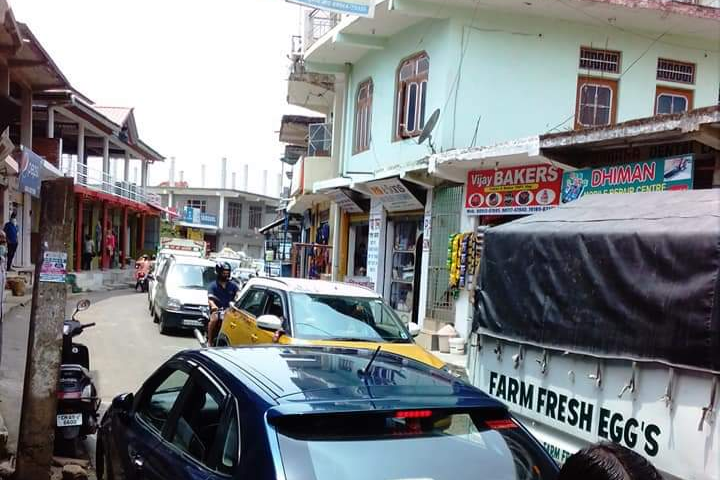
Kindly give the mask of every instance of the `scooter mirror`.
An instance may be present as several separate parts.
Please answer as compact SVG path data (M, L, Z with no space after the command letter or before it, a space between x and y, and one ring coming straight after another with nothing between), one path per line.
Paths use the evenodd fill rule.
M80 301L79 301L76 306L77 311L83 311L88 309L91 303L89 299L84 299Z

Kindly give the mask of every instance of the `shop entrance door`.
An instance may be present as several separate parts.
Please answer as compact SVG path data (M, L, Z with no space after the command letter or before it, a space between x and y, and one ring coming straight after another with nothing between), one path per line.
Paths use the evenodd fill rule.
M449 274L447 266L449 236L460 232L460 210L463 206L463 186L452 186L438 187L434 189L431 218L430 253L428 279L427 308L427 316L431 318L445 322L454 323L455 316L453 295L449 288Z

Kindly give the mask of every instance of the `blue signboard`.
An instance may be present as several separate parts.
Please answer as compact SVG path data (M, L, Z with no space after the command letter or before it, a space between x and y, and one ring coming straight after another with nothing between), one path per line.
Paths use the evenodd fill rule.
M185 206L183 212L183 216L182 220L185 222L190 223L197 225L217 226L217 216L213 214L204 213L198 208L194 208L189 206Z
M368 17L373 17L374 13L374 0L286 0L288 2L310 7L342 14L347 14Z
M35 197L39 197L40 193L40 186L41 182L40 173L44 159L28 149L23 147L21 151L19 181L20 190Z

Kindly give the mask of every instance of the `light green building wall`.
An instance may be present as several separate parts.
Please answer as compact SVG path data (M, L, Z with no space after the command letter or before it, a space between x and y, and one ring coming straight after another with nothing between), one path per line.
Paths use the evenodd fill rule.
M655 86L660 85L694 90L694 108L717 104L720 81L720 52L717 41L686 38L667 35L655 41L662 32L625 32L611 26L603 27L542 18L480 11L474 15L469 11L454 11L450 19L424 21L390 38L384 50L372 51L351 67L349 99L349 121L346 125L344 155L345 171L374 171L415 162L429 153L427 146L416 144L415 140L392 141L396 69L402 59L419 51L427 51L430 61L426 119L435 108L441 108L441 118L434 136L437 150L470 147L478 124L476 146L488 145L532 135L543 134L555 127L560 130L573 128L578 75L588 75L578 67L580 46L590 46L621 51L621 75L603 75L607 78L619 79L617 122L654 115ZM372 119L372 149L353 156L352 143L355 99L358 83L372 77L374 84ZM697 64L695 86L656 81L657 60L661 57ZM589 72L591 76L604 76L599 72Z

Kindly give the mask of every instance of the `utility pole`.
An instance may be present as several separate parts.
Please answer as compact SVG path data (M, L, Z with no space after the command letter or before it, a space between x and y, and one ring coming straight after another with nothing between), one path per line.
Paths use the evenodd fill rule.
M21 416L15 479L20 480L45 480L50 479L56 419L56 394L61 358L62 339L61 335L65 313L67 291L64 276L67 266L68 243L72 237L72 223L75 210L72 178L61 178L42 182L41 195L40 247L35 270ZM63 255L65 259L64 269L62 263Z

